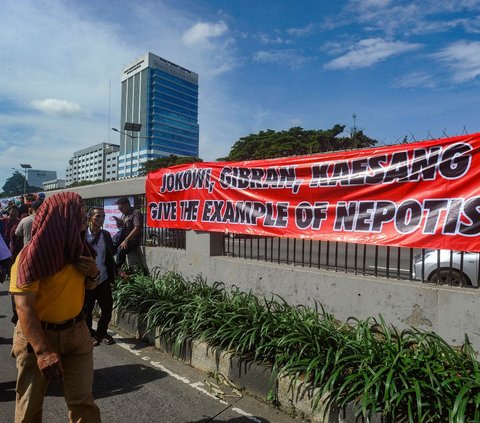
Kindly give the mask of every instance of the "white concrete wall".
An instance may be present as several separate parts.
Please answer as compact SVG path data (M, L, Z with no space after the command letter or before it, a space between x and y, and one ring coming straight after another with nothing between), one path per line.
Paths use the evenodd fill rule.
M71 191L77 193L86 199L100 197L116 197L133 195L145 193L145 185L146 177L138 177L114 181L79 187L68 187L64 189L46 192L47 197L52 195L55 193L63 191Z
M281 295L289 304L299 304L314 306L315 300L322 304L327 312L334 314L337 319L344 321L351 317L363 319L381 314L388 323L402 329L412 326L417 328L436 332L450 343L457 345L463 342L466 332L477 350L480 350L480 322L476 318L476 311L480 309L480 292L475 289L447 287L439 287L418 282L360 276L348 273L305 268L288 265L220 256L210 256L209 252L216 249L209 244L216 244L218 240L210 241L209 234L189 231L187 237L187 250L178 250L160 247L145 247L147 262L150 268L158 266L165 270L171 270L181 273L184 277L192 278L200 274L211 283L218 281L224 282L227 287L236 285L242 290L269 297L274 294Z

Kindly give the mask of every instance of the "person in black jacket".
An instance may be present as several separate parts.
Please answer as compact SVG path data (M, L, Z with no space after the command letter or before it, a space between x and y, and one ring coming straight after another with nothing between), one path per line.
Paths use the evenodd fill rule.
M112 316L113 301L112 296L111 285L114 281L115 273L115 250L111 236L108 231L102 229L105 218L105 213L103 208L97 206L90 209L88 216L88 228L86 232L86 239L95 250L97 254L96 261L97 266L100 272L96 288L91 290L86 290L85 302L86 322L91 334L94 345L98 345L103 342L109 345L114 343L113 339L107 332L108 326ZM94 306L97 301L101 312L96 331L92 329L92 317Z

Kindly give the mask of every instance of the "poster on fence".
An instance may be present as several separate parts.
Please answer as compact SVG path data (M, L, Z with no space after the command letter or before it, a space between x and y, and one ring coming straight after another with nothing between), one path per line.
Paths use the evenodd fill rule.
M149 174L146 183L148 210L147 217L149 226L227 232L265 236L275 236L381 245L458 250L480 252L480 133L449 138L374 148L260 161L195 163L158 170Z
M111 198L105 198L104 203L105 221L103 227L106 230L113 236L117 233L119 229L117 226L115 218L121 218L122 214L119 210L117 203L118 197ZM129 197L130 204L134 205L134 200L132 196Z

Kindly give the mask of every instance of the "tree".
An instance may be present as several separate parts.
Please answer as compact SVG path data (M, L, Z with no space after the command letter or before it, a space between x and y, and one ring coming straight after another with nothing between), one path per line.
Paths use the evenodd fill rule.
M69 187L77 187L90 185L102 183L104 181L100 179L98 179L93 181L91 180L84 180L76 181L69 185Z
M203 160L197 157L186 156L182 156L170 155L169 157L165 157L149 160L141 164L139 171L139 175L146 175L146 174L156 170L182 164L186 164L199 162L203 162Z
M43 190L43 188L36 187L28 184L28 180L25 185L25 176L20 173L19 171L15 171L11 177L7 179L3 187L2 186L3 191L0 195L0 198L19 196L24 194L24 189L26 189L26 193L34 193L39 192Z
M284 131L275 131L273 130L261 131L257 134L251 134L236 141L232 147L228 156L218 159L224 161L232 161L253 160L283 157L298 155L305 155L333 151L371 147L375 145L377 141L366 136L362 131L358 131L351 137L339 137L344 132L345 126L336 124L331 129L323 130L306 130L300 127L294 127Z
M8 197L12 197L24 194L25 182L25 177L19 171L15 171L11 177L7 179L3 187L2 186L3 192L3 196Z

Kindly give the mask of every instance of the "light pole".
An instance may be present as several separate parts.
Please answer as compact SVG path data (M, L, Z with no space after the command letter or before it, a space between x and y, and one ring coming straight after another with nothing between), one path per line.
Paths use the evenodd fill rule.
M24 194L26 194L27 175L28 169L30 169L33 167L29 164L22 163L20 164L21 168L23 168L25 173L24 178L25 176L24 185Z
M102 179L104 183L107 179L107 163L106 165L107 160L107 156L108 152L107 150L111 147L110 144L106 143L108 144L104 144L102 152Z
M149 137L139 136L140 135L135 136L121 131L116 128L110 128L114 131L126 136L130 138L131 142L130 163L130 178L134 177L133 176L133 143L134 139L138 139L138 150L139 150L139 142L140 138L149 139ZM124 130L134 132L140 132L142 124L137 123L125 122L124 126ZM139 167L140 161L139 155L139 151L138 151L137 158L137 168ZM126 148L125 151L126 154ZM126 170L125 173L126 175Z
M353 121L353 126L352 135L352 139L354 139L356 135L356 119L357 115L355 113L352 115Z

